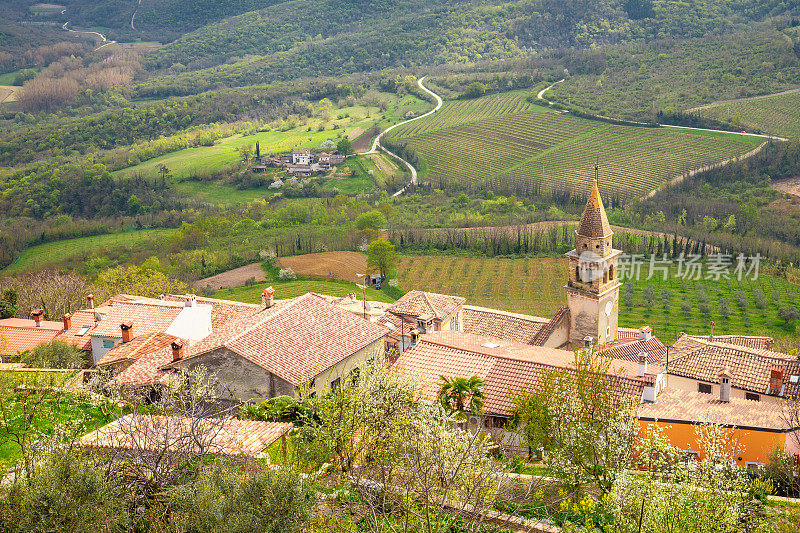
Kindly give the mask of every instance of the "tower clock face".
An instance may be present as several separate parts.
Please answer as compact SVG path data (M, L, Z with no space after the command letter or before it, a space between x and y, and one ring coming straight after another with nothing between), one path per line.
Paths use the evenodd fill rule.
M609 316L612 314L613 308L613 303L610 301L606 303L605 309L605 313L608 317Z

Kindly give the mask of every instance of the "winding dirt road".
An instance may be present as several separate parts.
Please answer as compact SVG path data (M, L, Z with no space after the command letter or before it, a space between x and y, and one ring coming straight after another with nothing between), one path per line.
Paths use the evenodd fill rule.
M429 116L439 110L443 106L443 101L441 97L427 88L422 83L425 78L425 75L416 82L421 90L430 95L436 100L437 104L434 109L416 117L397 123L382 131L375 139L370 150L366 152L358 153L355 155L367 155L375 153L382 150L391 156L405 164L411 174L411 180L409 185L416 183L418 174L414 166L409 162L381 145L381 139L387 133L400 126ZM404 187L393 194L392 197L400 196L407 188Z
M69 20L62 25L62 29L69 32L88 35L93 35L98 36L103 44L102 44L93 50L96 51L106 46L117 43L117 41L108 39L101 33L93 31L84 31L74 30L67 27L70 23Z

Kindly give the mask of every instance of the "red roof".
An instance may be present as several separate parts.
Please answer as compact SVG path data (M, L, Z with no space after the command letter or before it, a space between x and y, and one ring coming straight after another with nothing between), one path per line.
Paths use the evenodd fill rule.
M485 381L484 396L484 406L487 413L508 416L512 406L511 393L525 386L535 385L545 370L556 368L571 369L574 364L575 354L570 351L523 344L486 337L448 332L438 332L427 335L422 335L417 345L403 354L394 365L395 370L416 380L421 386L421 401L429 403L435 401L443 375L447 377L469 377L476 375ZM639 366L622 361L615 361L610 371L616 374L612 377L622 394L641 397L645 380L635 377Z
M94 310L88 309L82 309L72 313L71 324L71 328L59 335L59 339L69 343L74 344L80 349L88 351L91 350L91 333L96 323L94 317ZM85 331L83 327L89 327ZM78 335L82 331L83 335Z
M230 323L201 341L188 347L184 358L178 364L222 347L229 349L292 384L298 385L316 376L386 335L386 329L337 306L311 292L293 299L277 302L274 306Z
M13 355L26 350L32 350L41 344L49 342L56 338L63 328L63 322L42 321L40 327L36 327L33 320L14 318L0 319L0 354L7 355Z
M133 335L138 336L158 332L165 331L175 319L184 307L182 303L149 298L140 298L140 299L115 303L108 312L92 331L90 335L115 338L121 338L120 324L127 322L133 322Z
M612 343L606 343L599 348L598 352L610 357L614 358L638 363L638 357L641 352L647 353L647 362L651 364L656 363L663 363L667 350L665 345L654 336L647 340L640 340L637 338L624 338Z

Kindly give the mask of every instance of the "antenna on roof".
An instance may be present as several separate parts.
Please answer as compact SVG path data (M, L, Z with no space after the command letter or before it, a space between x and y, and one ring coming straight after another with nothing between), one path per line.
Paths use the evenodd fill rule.
M597 181L598 181L599 169L599 157L597 157L596 160L596 162L594 166L595 174L594 180Z

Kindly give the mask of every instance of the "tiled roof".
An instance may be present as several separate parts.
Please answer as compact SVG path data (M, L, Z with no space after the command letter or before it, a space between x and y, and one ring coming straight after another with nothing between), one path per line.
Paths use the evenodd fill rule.
M390 313L417 317L425 315L429 315L433 318L441 320L445 320L457 310L457 308L465 303L466 299L461 297L412 290L398 300L389 310Z
M545 343L565 317L568 317L570 312L568 307L565 306L560 308L550 320L549 322L542 327L533 340L532 344L541 346Z
M641 352L647 352L647 362L651 364L656 363L663 363L666 355L667 349L660 340L655 337L645 340L640 340L637 338L631 338L621 339L613 343L608 343L603 345L598 349L598 353L611 357L638 363L638 357Z
M682 334L670 352L669 373L707 382L717 382L719 372L727 366L733 374L732 387L764 394L779 395L780 391L769 390L771 369L776 365L784 369L785 396L797 392L798 383L791 384L790 376L800 376L800 361L785 354L719 342L705 341Z
M659 394L656 403L643 403L639 409L639 418L646 420L657 419L664 422L681 422L694 423L713 422L730 426L779 430L785 431L796 428L789 428L783 415L783 404L776 402L761 402L732 397L730 402L720 402L718 395L693 392L667 387Z
M108 352L97 362L97 366L102 367L125 360L132 361L136 361L143 357L147 357L154 352L157 352L171 346L172 341L178 340L176 336L161 332L157 332L135 337L130 342L118 344Z
M140 350L140 355L130 366L114 377L112 384L134 387L139 387L153 385L159 383L164 383L171 374L160 369L173 361L173 355L171 345L168 345L148 350L144 349Z
M59 339L75 345L80 349L88 351L91 350L91 332L95 325L94 310L88 309L83 309L72 312L71 323L71 328L59 335ZM89 329L85 331L83 335L79 336L78 333L87 325Z
M167 452L179 453L186 451L187 442L202 429L204 421L187 418L146 415L127 415L82 437L80 443L84 446L109 450L161 451L163 443L167 443ZM203 437L207 455L238 456L257 456L290 430L293 425L284 423L231 419L206 421L208 434ZM200 449L195 449L190 451L197 454Z
M638 328L634 328L618 327L617 334L617 338L618 340L634 338L638 338L640 332Z
M486 382L484 390L484 408L486 413L506 416L510 414L511 402L509 394L524 386L535 385L545 370L554 368L571 369L574 363L574 352L517 343L473 335L448 332L438 332L433 334L423 335L417 345L403 354L393 366L394 370L417 380L421 388L421 401L431 404L435 401L443 375L447 377L469 377L476 375ZM644 380L634 377L639 367L626 362L617 362L610 371L621 374L612 377L622 394L641 398Z
M239 319L245 315L250 315L258 312L261 308L261 304L254 304L197 296L196 301L198 305L211 305L211 309L212 329L216 330L233 320ZM186 299L186 295L176 295L168 294L164 296L164 301L184 303Z
M114 304L96 327L91 330L90 335L95 336L121 338L120 324L127 322L133 322L133 337L166 330L185 306L181 303L149 298L140 299L120 302Z
M591 238L600 238L613 234L601 199L596 179L594 179L591 192L578 226L577 233L583 236Z
M480 307L463 305L463 331L467 333L498 338L531 345L536 335L548 321L548 319L534 316L513 313Z
M774 340L772 337L758 336L734 335L725 335L703 336L691 335L690 337L700 340L721 342L760 350L772 350L774 346Z
M182 362L222 347L229 349L292 384L298 385L314 377L386 335L386 329L336 306L311 292L296 298L278 302L272 307L231 323L220 331L216 331L206 338L188 347Z
M32 350L41 344L53 341L62 330L63 322L42 321L40 327L36 327L33 320L14 318L0 319L0 354L7 355L13 355L26 350Z

